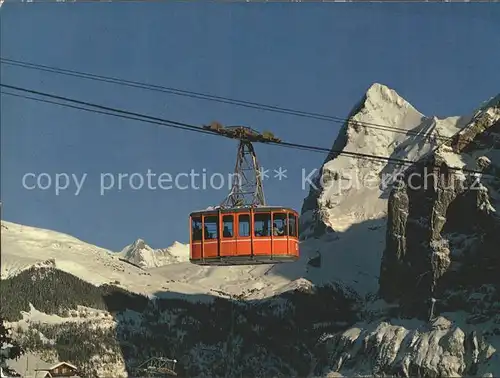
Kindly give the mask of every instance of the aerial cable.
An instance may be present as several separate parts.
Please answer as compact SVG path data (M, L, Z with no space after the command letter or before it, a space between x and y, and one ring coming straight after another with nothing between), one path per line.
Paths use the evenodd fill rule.
M87 106L87 108L35 98L35 97L24 96L7 92L0 92L3 94L41 102L55 104L60 106L78 109L96 113L103 114L155 124L166 127L178 128L186 131L190 131L219 136L221 135L208 130L203 127L147 115L87 102L73 99L63 96L59 96L47 93L4 84L0 83L0 87L3 87L47 97L84 105ZM325 153L342 155L369 160L377 160L406 165L426 164L421 161L414 161L383 156L338 150L327 148L299 144L280 141L281 142L265 142L268 144L285 147ZM449 167L448 170L472 173L487 176L491 176L480 171L461 168ZM95 107L102 110L89 109L88 107Z
M93 107L100 109L111 111L160 122L166 126L173 127L177 126L181 129L199 132L214 134L216 134L199 126L167 120L142 114L100 105L78 100L71 99L67 97L50 94L42 92L4 84L0 84L0 86L21 91L61 100ZM285 142L267 142L271 144L294 148L310 150L311 151L339 153L347 156L356 157L363 157L369 159L375 159L387 161L392 161L405 164L414 164L414 162L405 160L387 157L343 151L337 151L327 148L303 145ZM66 106L63 104L57 104L59 105ZM90 108L86 110L92 111ZM9 93L4 93L9 95Z
M124 114L133 116L135 117L123 116L122 118L137 120L163 126L177 128L185 130L220 136L219 134L214 133L199 126L173 121L147 115L127 111L119 109L68 98L63 96L59 96L46 93L4 84L0 84L0 86L47 97L54 98L66 101ZM369 160L378 160L396 163L406 165L413 165L418 163L414 161L369 154L365 154L340 150L335 150L327 148L321 147L303 145L285 142L267 142L271 144L286 147L324 153L344 155L356 158L363 158ZM65 104L29 97L17 95L11 93L1 92L4 94L11 95L37 101L55 104L57 105L84 110L101 114L105 114L120 117L116 114L91 109L72 106ZM449 167L449 170L453 170L478 174L485 174L480 171Z
M182 130L194 131L206 134L219 136L218 135L206 130L201 129L199 130L195 130L187 128L177 125L166 122L155 121L139 117L135 117L117 114L109 112L92 109L79 106L61 103L60 102L37 98L19 94L12 93L10 92L0 91L0 93L10 96L26 99L38 102L46 103L79 110L87 111L93 113L108 115L120 118L135 120L148 123L154 124L159 126L163 126L181 129Z
M200 132L213 134L214 133L197 126L179 122L167 120L160 118L142 114L109 107L101 105L78 100L71 99L67 97L55 95L37 91L4 84L0 84L0 86L24 92L35 94L46 97L52 98L69 102L97 108L100 109L129 115L166 123L168 123L170 127L193 130ZM65 105L63 104L57 104L60 105Z
M5 58L0 58L0 61L5 64L25 68L32 69L70 76L111 83L176 95L217 102L261 110L275 112L342 124L348 122L369 128L411 135L419 136L425 139L433 139L450 140L450 137L428 134L424 134L418 131L363 121L355 121L351 119L311 112L302 111L270 105L208 94L151 84L94 74L33 63Z
M115 117L141 121L162 126L177 128L182 130L193 131L218 136L220 135L193 125L187 125L195 128L189 128L175 124L170 124L170 121L164 120L154 117L144 116L144 118L116 114L106 111L96 110L79 106L66 104L55 101L48 100L2 91L0 93L11 96L46 103L52 104L75 109L82 110L94 113L115 116ZM270 144L281 146L289 148L321 153L330 152L337 152L337 151L326 148L282 142L278 143L268 142ZM357 158L362 157L366 159L371 159L388 160L392 161L396 160L400 163L414 164L412 162L391 158L381 157L374 155L361 154L342 151L341 154ZM86 106L90 103L83 102ZM120 110L119 112L128 113ZM136 115L139 113L131 113ZM103 107L109 109L113 108ZM2 83L0 86L4 86Z

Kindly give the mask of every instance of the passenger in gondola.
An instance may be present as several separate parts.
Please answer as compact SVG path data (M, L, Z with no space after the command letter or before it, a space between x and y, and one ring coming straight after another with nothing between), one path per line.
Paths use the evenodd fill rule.
M208 230L207 226L205 225L204 227L205 239L211 239L211 235Z
M277 236L279 235L278 233L279 231L277 226L276 223L273 223L273 236Z
M232 237L232 235L230 231L227 226L224 226L223 235L225 237Z
M281 235L288 235L288 223L287 219L284 219L283 224L283 234Z
M193 229L193 234L194 240L201 240L202 235L200 227L198 224L195 224L194 228Z
M263 227L262 231L261 236L270 236L269 229L269 227L267 223L266 222L263 226Z
M279 228L276 224L277 223L273 223L273 236L280 236L284 235L283 228Z

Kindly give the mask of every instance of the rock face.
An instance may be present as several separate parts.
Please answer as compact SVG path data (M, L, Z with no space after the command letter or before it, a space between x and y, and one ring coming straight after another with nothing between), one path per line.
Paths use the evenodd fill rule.
M478 287L489 283L498 285L499 255L498 251L500 223L495 209L498 204L500 184L500 96L497 96L476 112L466 127L423 159L407 170L402 178L390 193L388 212L386 246L382 260L380 275L380 294L388 301L400 300L406 304L411 300L417 307L433 296L442 297L446 291L460 284ZM471 173L460 171L461 168L475 171Z
M465 329L446 318L440 317L430 324L404 321L380 322L368 324L359 324L342 333L326 337L322 341L325 348L325 353L320 360L316 374L323 376L332 376L332 372L346 376L362 376L441 377L482 376L498 376L498 365L490 364L496 350L478 332Z

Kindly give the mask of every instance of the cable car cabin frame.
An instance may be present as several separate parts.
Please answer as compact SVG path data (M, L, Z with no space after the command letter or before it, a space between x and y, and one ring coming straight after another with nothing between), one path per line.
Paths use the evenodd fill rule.
M299 257L299 245L298 234L299 215L295 210L283 207L264 206L260 207L222 208L203 211L197 211L190 214L190 262L199 265L241 265L272 264L297 261Z

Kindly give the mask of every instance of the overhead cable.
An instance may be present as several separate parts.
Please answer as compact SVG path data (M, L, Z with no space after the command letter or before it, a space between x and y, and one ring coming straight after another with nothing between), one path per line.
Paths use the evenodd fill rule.
M55 99L86 106L84 107L71 105L55 101L44 100L34 97L25 96L9 92L1 92L4 94L41 102L49 103L61 106L102 114L150 123L166 127L176 128L182 130L214 135L223 137L222 135L199 126L152 116L144 114L88 102L69 98L65 96L61 96L25 88L0 83L0 87L10 88L9 89ZM277 146L333 154L342 155L362 159L383 161L405 165L423 164L422 160L420 162L391 157L340 150L336 150L329 148L306 145L281 141L281 142L266 142L265 143ZM474 174L487 175L482 172L463 168L449 167L448 170L466 172Z
M424 139L431 139L450 140L450 137L436 135L428 133L369 122L311 112L297 110L254 102L234 99L210 94L184 90L176 88L157 85L100 75L79 71L66 69L0 57L0 61L5 64L25 68L32 69L81 78L103 82L111 83L181 96L217 102L250 108L286 114L325 121L344 124L347 122L367 128L418 136Z

